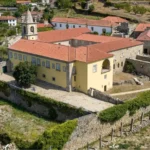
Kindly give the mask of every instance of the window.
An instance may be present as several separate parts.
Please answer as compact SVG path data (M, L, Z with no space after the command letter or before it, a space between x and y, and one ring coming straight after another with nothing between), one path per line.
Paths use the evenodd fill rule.
M9 52L9 58L13 58L13 56L12 52Z
M118 69L120 66L118 62L118 64Z
M54 26L57 27L57 23L56 22Z
M107 59L103 61L102 66L102 73L104 73L110 71L110 61Z
M23 55L19 54L18 55L19 60L22 60L22 56Z
M76 74L76 68L77 67L73 66L72 74Z
M113 69L115 69L115 63L113 66Z
M93 65L93 73L97 72L97 65Z
M26 61L27 61L27 56L25 55L23 55L23 60Z
M61 23L60 26L61 27L62 27Z
M50 61L46 61L46 68L50 68Z
M32 57L32 61L31 61L33 65L36 65L36 58L34 57Z
M52 77L52 81L55 81L55 77Z
M46 78L46 75L44 74L41 75L43 76L41 77Z
M107 75L104 75L104 79L107 79Z
M66 66L63 66L63 71L66 72Z
M56 64L52 63L52 69L55 69L55 65Z
M45 67L45 61L42 61L42 66Z
M56 63L56 70L59 71L60 71L60 64Z
M92 26L91 28L92 32L94 29Z
M74 76L74 81L76 81L76 76Z
M75 25L73 25L73 28L75 28Z
M37 65L40 66L41 66L41 62L40 58L37 58Z
M17 59L17 55L18 54L14 53L14 58Z
M31 26L30 31L34 33L34 28L35 27Z
M80 25L79 28L81 27Z
M123 66L123 62L121 62L121 66Z

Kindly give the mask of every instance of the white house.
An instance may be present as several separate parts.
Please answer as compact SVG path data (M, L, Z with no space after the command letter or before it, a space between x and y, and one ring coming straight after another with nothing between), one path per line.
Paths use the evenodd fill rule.
M86 19L74 18L53 18L52 21L52 23L55 29L58 30L69 28L73 28L86 27L92 31L90 32L96 32L100 35L104 33L112 33L112 29L115 24L113 24L109 21L103 20L90 20Z
M17 19L15 17L11 16L0 16L0 22L7 23L8 23L9 26L16 26L17 24Z

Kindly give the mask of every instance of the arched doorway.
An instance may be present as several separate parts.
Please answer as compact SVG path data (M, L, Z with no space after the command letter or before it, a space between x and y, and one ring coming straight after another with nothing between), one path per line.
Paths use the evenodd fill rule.
M103 61L102 68L102 73L107 72L110 70L110 61L107 59Z

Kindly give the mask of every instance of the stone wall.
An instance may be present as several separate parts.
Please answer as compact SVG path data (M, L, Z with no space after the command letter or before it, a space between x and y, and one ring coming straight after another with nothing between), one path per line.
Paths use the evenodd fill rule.
M138 74L139 73L145 75L149 77L150 77L150 62L146 61L139 60L135 59L127 59L127 61L132 63L135 68Z
M142 108L136 112L133 116L130 116L128 112L126 114L123 118L118 121L117 121L114 123L103 123L99 120L98 119L96 114L92 114L81 117L78 120L78 125L72 134L69 140L65 145L63 149L64 150L78 150L78 149L83 147L87 145L87 143L91 143L98 140L100 136L104 137L110 134L112 130L112 128L115 130L119 130L120 126L121 128L121 122L125 125L132 123L131 122L132 117L135 121L136 120L140 118L142 113L146 114L146 113L150 112L150 106L146 108Z
M70 109L70 108L74 106L68 106L68 108L66 108L65 106L63 111L60 107L52 104L52 107L50 107L40 103L33 102L29 100L25 100L25 98L20 95L17 91L19 88L14 86L15 85L10 85L10 94L11 95L7 96L2 92L0 90L0 98L2 98L18 105L26 109L27 111L32 112L36 114L47 118L51 118L50 113L50 112L54 110L53 109L55 110L57 114L57 118L54 120L65 122L63 121L69 120L80 117L80 116L85 115L90 113L85 111L84 110L83 115L81 112L81 114L76 112L76 109ZM68 109L69 110L64 110L66 109ZM32 94L31 91L30 93Z
M102 101L108 102L114 104L121 104L124 102L120 100L112 97L111 96L100 91L93 88L90 88L88 91L88 95L92 96L93 97Z
M136 58L136 59L146 61L150 62L150 56L141 55L137 55Z

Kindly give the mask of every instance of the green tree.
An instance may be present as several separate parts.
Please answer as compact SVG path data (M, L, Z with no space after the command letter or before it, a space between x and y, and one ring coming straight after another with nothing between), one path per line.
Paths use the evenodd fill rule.
M7 53L7 47L3 46L0 46L0 55L2 59L6 57Z
M25 62L20 62L15 68L13 75L17 82L19 86L24 87L30 87L32 83L35 83L36 79L36 72L37 74L36 70L36 66L29 64L31 63Z
M139 12L138 7L139 6L133 6L133 8L132 9L135 14L137 14Z
M88 12L90 13L94 11L95 8L94 5L90 5L89 8Z
M52 17L53 19L54 13L53 9L51 9L47 7L46 7L43 14L43 19L45 20L49 20L47 21L51 22Z
M143 15L144 14L148 11L147 10L145 7L142 6L138 8L139 12L139 14Z
M57 0L57 3L58 7L64 9L73 7L72 6L72 1L70 0Z

